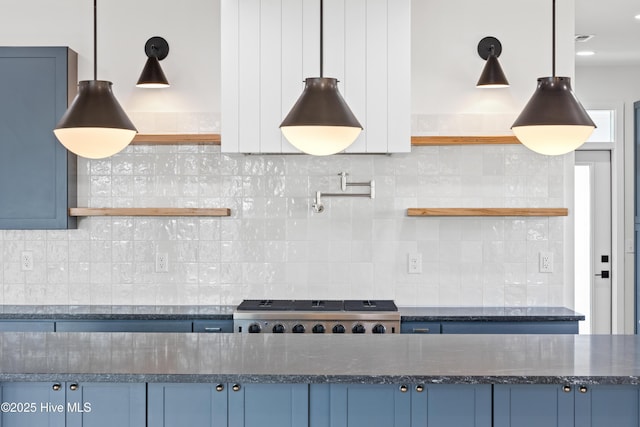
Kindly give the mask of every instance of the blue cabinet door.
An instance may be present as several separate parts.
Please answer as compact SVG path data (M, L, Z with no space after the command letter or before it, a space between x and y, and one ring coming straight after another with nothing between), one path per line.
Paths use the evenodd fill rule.
M309 425L309 384L235 384L230 386L228 415L229 413L229 427L304 427Z
M640 426L639 410L640 406L640 387L632 385L591 385L578 388L575 392L575 416L576 426L585 427L636 427Z
M227 401L228 397L227 386L223 384L209 384L173 383L169 384L151 383L148 385L147 406L147 427L227 427L228 423Z
M414 385L411 396L411 427L492 427L492 411L491 407L492 397L491 385L440 384L437 385Z
M76 205L76 158L59 143L52 132L57 122L67 109L69 93L74 93L77 82L77 54L65 47L1 47L0 55L0 157L0 229L63 229L76 227L76 219L68 216L68 208Z
M0 412L0 427L31 427L36 426L59 427L65 427L65 388L64 383L52 383L36 382L30 383L17 382L13 383L2 383L0 387L1 393L2 410Z
M411 393L408 385L401 389L401 385L377 384L312 384L310 398L310 427L411 427Z
M132 427L145 426L146 418L146 385L142 383L72 383L66 382L66 410L67 422L66 427Z
M523 384L513 385L499 384L494 386L494 427L574 427L574 399L573 386L565 391L564 387L559 385Z

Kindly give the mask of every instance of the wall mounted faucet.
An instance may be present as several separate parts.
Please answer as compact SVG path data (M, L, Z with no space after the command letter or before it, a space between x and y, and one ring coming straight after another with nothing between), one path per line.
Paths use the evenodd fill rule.
M341 181L341 189L344 193L322 193L321 191L317 191L315 200L311 207L315 213L320 213L324 211L324 206L322 202L322 197L367 197L372 199L375 198L375 181L373 180L366 182L348 182L347 179L348 173L344 172L339 173ZM369 193L346 193L347 187L361 187L359 186L369 187Z

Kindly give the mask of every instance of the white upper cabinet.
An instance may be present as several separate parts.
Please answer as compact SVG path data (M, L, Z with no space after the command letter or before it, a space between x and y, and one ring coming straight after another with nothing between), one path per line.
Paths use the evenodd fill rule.
M303 91L305 77L320 77L320 0L222 0L221 18L222 66L222 151L252 153L292 153L299 152L282 135L279 125ZM411 0L324 0L324 77L338 78L340 92L365 129L347 152L362 153L410 152L411 114L411 29Z

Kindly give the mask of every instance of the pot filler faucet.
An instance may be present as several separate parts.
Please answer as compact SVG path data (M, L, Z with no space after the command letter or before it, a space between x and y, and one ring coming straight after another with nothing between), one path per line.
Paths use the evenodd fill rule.
M322 193L321 191L317 191L315 200L311 207L315 213L322 213L324 210L324 206L322 202L322 197L367 197L373 199L375 198L375 181L373 180L366 182L347 182L348 173L344 172L338 174L341 178L341 189L344 193ZM347 187L369 187L369 193L346 193Z

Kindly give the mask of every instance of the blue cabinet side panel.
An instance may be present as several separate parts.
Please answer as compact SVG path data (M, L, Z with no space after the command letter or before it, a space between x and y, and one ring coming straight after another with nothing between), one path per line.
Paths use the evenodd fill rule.
M574 427L574 411L573 392L564 392L561 386L555 385L494 385L494 427Z
M70 388L71 383L67 383L67 427L110 427L114 426L123 427L131 427L144 426L146 422L146 385L142 383L81 383L75 391Z
M640 387L632 385L592 385L587 387L587 393L576 392L575 401L575 409L576 425L587 427L607 427L611 426L620 427L636 427L640 426L639 410L640 408Z
M578 321L558 321L524 322L451 322L442 322L442 333L445 334L578 334Z
M227 398L228 394L226 384L222 391L216 391L216 384L167 384L153 383L148 385L147 408L147 427L227 427Z
M58 47L41 48L19 47L1 47L0 52L0 129L0 205L0 229L62 229L75 227L75 219L68 216L68 208L76 202L70 198L75 196L75 158L57 140L52 131L67 107L68 88L69 56L76 54L66 48Z

